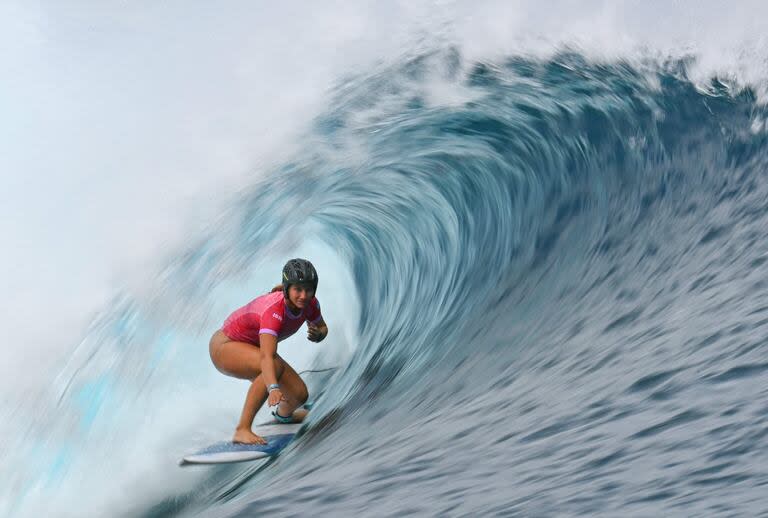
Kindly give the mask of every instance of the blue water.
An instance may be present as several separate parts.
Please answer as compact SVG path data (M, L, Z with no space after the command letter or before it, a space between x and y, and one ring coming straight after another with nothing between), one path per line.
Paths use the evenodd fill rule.
M216 324L212 301L197 307L189 301L224 293L234 301L253 294L237 284L237 273L267 248L292 256L295 234L303 231L338 254L338 268L350 273L351 285L331 287L321 281L319 290L348 290L359 299L354 351L337 371L312 381L316 403L301 437L269 463L209 469L164 489L133 495L129 514L151 516L437 515L442 516L753 516L768 513L768 263L768 135L765 124L768 112L751 89L714 78L702 88L687 77L687 62L594 62L574 52L543 60L513 56L491 62L469 62L451 48L350 77L330 94L327 110L315 120L305 143L287 162L247 189L232 214L165 268L153 293L123 297L92 326L81 352L65 370L58 409L71 425L49 442L50 456L41 462L60 486L73 474L72 456L95 447L77 442L77 427L100 445L99 432L130 423L147 434L156 424L135 417L168 397L185 402L207 363L205 343ZM204 344L194 349L200 359L179 362L173 380L151 374L162 360L189 358L190 351L171 344L184 340ZM166 468L138 462L122 469L121 480L150 477ZM437 81L459 92L453 103L435 102L430 86Z

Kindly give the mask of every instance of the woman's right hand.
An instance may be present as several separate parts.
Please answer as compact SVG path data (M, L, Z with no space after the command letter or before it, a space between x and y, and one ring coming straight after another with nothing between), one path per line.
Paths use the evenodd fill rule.
M275 389L269 392L268 401L268 406L272 407L278 405L283 398L283 395L280 389Z

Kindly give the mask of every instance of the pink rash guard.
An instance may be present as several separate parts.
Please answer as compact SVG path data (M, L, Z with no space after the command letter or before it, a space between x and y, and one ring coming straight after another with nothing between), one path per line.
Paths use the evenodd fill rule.
M243 342L259 345L259 334L265 333L277 336L278 342L294 334L306 320L313 324L320 321L322 317L318 300L314 297L310 300L304 309L297 315L292 314L286 305L284 295L280 290L260 296L231 314L224 322L222 330L230 339Z

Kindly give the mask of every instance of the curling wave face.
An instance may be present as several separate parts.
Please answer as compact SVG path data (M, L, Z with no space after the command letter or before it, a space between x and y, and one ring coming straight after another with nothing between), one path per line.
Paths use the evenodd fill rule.
M708 514L723 511L750 514L767 504L759 489L767 474L754 459L766 456L764 397L768 368L764 360L766 242L762 238L766 215L766 113L753 92L715 79L704 89L687 80L685 63L640 67L590 62L575 53L543 61L513 57L500 64L464 64L457 54L427 55L383 74L348 83L318 127L332 150L292 172L319 199L312 216L350 264L361 299L360 350L322 405L308 439L254 484L249 505L228 507L247 515L267 507L345 512L382 507L385 511L469 515L517 511L523 514ZM458 93L449 105L435 103L431 84L450 82Z
M326 114L317 119L307 148L244 198L234 217L163 272L157 292L142 300L126 300L96 326L82 355L68 371L60 405L89 431L116 418L107 412L88 422L76 396L130 394L149 406L169 383L152 376L153 357L133 345L151 343L155 355L182 355L166 343L210 312L212 301L189 313L175 310L169 301L211 299L221 279L250 263L265 247L290 250L296 229L307 229L337 252L348 269L360 300L356 351L344 367L326 378L305 434L267 469L248 465L219 470L156 494L137 507L166 514L351 513L475 515L516 511L524 515L601 514L752 514L765 507L766 424L765 297L768 150L764 110L752 92L714 79L706 89L686 79L686 63L657 64L597 63L573 53L542 60L513 57L497 63L467 63L452 50L425 55L371 75L352 78L337 90ZM163 327L146 322L164 307ZM144 389L129 390L138 374ZM104 343L123 344L108 352Z

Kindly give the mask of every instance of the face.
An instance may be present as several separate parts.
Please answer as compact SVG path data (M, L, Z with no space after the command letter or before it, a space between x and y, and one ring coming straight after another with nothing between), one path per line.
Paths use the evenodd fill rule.
M310 285L300 284L290 285L288 292L288 297L290 302L297 308L303 309L306 305L314 296L314 288Z

